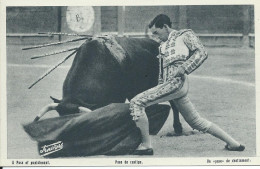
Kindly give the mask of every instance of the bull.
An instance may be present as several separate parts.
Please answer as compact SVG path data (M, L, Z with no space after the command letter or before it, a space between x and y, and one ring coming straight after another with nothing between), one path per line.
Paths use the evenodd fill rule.
M128 128L136 128L134 123L130 118L129 107L125 104L110 104L113 103L123 103L127 100L131 100L134 96L143 91L153 87L158 84L159 66L157 56L159 52L158 50L159 44L151 39L143 38L109 37L111 38L95 38L85 41L78 49L70 69L63 84L63 95L61 100L51 97L54 102L45 106L35 120L37 122L24 126L28 134L33 138L38 141L40 147L47 144L45 140L63 140L67 146L66 150L60 154L56 154L56 156L75 155L112 154L125 154L137 147L140 141L133 138L139 138L139 133L137 129L131 130ZM150 126L150 133L155 134L157 133L165 121L169 112L168 107L160 107L152 106L147 108L148 117L155 126ZM182 134L182 127L179 118L179 113L173 102L170 103L174 116L174 121L173 126L176 134ZM55 110L59 113L60 118L38 121L42 116L50 110ZM105 147L92 145L99 142L100 137L107 137L107 143L101 145L110 145ZM70 138L77 138L82 140L80 146L75 144ZM99 129L100 120L105 127ZM45 130L38 130L39 126L44 126ZM84 135L78 136L77 132L84 132ZM67 129L60 134L60 128ZM96 131L94 135L90 128ZM91 123L82 123L85 120ZM113 130L107 130L106 128L113 128ZM95 112L88 115L89 114L85 112ZM118 128L114 126L122 126ZM81 147L85 147L84 151ZM160 113L155 114L156 111ZM63 123L58 125L56 123Z
M126 99L130 100L139 93L155 86L158 82L158 76L159 72L157 56L159 52L158 50L159 44L153 40L146 38L137 38L115 37L109 45L114 45L109 47L106 42L110 38L96 38L86 41L79 47L70 69L63 84L63 96L61 101L52 97L54 104L49 104L42 109L39 116L34 120L36 121L45 113L51 110L56 110L60 116L77 113L81 111L91 111L107 105L111 103L123 103ZM182 134L182 127L179 118L179 113L174 103L170 101L174 117L173 127L176 134ZM110 49L114 47L117 48L121 48L121 53L115 53Z

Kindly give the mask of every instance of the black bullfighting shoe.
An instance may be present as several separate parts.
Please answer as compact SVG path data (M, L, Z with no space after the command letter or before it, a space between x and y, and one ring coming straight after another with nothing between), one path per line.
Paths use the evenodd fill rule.
M244 145L240 145L239 147L231 148L227 145L225 147L226 150L233 151L244 151L245 147Z
M151 148L149 148L147 149L136 150L131 154L134 155L153 155L153 149Z

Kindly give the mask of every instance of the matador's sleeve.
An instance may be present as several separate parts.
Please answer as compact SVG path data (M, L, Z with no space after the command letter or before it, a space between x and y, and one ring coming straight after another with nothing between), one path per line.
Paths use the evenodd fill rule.
M186 45L189 49L190 53L190 57L182 64L182 66L185 70L185 73L188 74L189 74L199 67L203 62L207 59L208 55L199 39L195 36L194 32L190 30L190 31L185 32L183 35L183 40Z

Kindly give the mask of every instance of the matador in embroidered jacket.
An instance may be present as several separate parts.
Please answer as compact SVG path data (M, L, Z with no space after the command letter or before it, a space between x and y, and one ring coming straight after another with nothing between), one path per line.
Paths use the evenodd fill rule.
M246 148L229 135L215 124L201 117L194 106L191 102L188 96L189 83L188 82L188 75L198 68L207 58L207 53L198 38L194 34L192 30L187 29L178 31L171 28L171 23L168 16L161 14L156 16L149 25L149 27L153 35L163 42L159 48L159 76L158 85L135 96L130 102L130 110L137 127L140 129L142 137L142 142L133 154L140 155L152 155L153 151L151 141L149 134L149 122L145 112L145 108L151 105L163 102L170 101L175 105L187 123L194 129L204 132L206 132L214 136L227 143L225 149L232 151L242 151Z
M194 70L200 66L207 57L207 53L204 48L200 41L198 39L194 34L192 30L188 29L184 30L176 31L175 30L170 33L168 40L160 45L159 50L160 52L158 56L160 62L159 67L160 67L159 82L164 82L172 79L175 74L177 73L178 69L178 67L182 67L187 75L194 71Z
M147 103L151 102L157 99L159 99L167 95L171 94L182 87L184 82L185 76L176 76L177 72L182 72L188 75L196 69L206 60L208 55L203 46L192 30L188 29L177 31L174 30L170 33L167 41L163 43L159 46L159 56L158 54L159 62L159 71L158 86L152 89L146 91L137 95L138 97L133 98L131 102L135 104L130 104L132 110L133 110L133 105L138 105L142 107L147 107ZM133 119L133 120L137 120L140 114L136 114L143 111L141 111L132 111Z

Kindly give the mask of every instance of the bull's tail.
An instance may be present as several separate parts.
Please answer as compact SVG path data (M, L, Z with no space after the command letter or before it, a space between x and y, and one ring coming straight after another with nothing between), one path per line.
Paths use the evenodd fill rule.
M58 103L52 103L47 105L41 109L39 114L38 114L34 120L34 122L37 121L49 111L53 110L57 110L56 109L58 105Z

